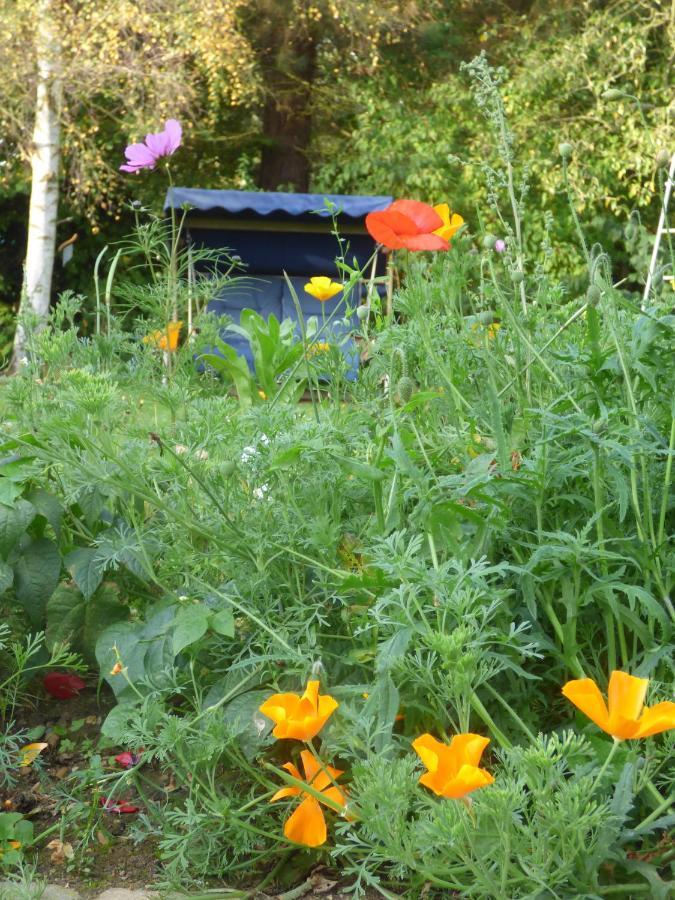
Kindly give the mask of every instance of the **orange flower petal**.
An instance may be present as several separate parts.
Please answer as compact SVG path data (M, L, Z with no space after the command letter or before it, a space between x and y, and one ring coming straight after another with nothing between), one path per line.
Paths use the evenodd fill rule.
M608 688L608 703L610 731L615 720L635 721L640 717L648 685L648 679L641 679L621 671L612 671Z
M269 802L272 803L276 801L287 797L300 795L302 792L300 788L289 785L277 791L272 797Z
M333 786L325 790L322 790L322 795L335 804L338 804L340 807L344 807L346 803L346 793L336 786Z
M412 747L419 756L430 773L434 773L438 770L440 754L445 746L431 735L426 733L412 742Z
M638 723L638 731L632 736L635 738L643 738L675 728L675 703L668 701L664 701L651 708L645 708L643 713Z
M485 770L472 765L464 764L460 769L456 776L450 781L445 784L442 792L445 797L452 799L460 799L475 790L493 783L495 778Z
M478 766L483 752L490 742L490 739L477 734L467 733L456 735L452 738L449 748L453 771L452 774L458 773L463 765Z
M413 222L415 226L415 231L406 233L413 234L417 233L419 234L432 232L443 225L443 220L437 211L429 205L420 201L402 199L394 201L390 206L388 210L392 213L401 214Z
M325 843L327 838L326 822L320 805L314 797L309 796L299 804L297 808L284 825L284 834L290 841L310 847L318 847Z
M403 236L401 239L402 246L410 250L416 251L429 250L449 250L448 242L438 235L434 233L428 234L420 234L412 236Z
M609 716L605 702L595 682L591 679L580 679L567 682L562 689L563 695L568 699L581 711L586 715L601 729L609 734Z

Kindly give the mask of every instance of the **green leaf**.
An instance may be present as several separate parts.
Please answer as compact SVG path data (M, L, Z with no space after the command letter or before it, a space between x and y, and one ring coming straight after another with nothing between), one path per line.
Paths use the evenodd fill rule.
M94 660L96 643L100 635L112 624L128 618L128 607L122 603L114 586L109 583L104 585L89 598L85 598L80 591L73 587L62 585L58 587L48 602L46 635L47 645L50 651L56 643L66 643L89 660Z
M212 630L221 635L232 638L235 636L235 628L234 617L231 610L225 609L211 615L210 622L210 626Z
M196 642L205 634L209 626L210 613L206 606L201 605L192 605L181 608L176 616L173 637L173 648L175 656L186 647Z
M8 478L0 478L0 503L4 504L10 507L14 505L16 500L21 494L23 490L23 486Z
M57 497L42 488L37 488L27 493L27 499L34 507L38 515L43 516L52 528L58 541L61 535L61 523L63 515L63 508L61 503Z
M103 568L96 549L82 547L74 550L65 557L64 563L76 584L86 599L92 596L101 583L103 576Z
M32 521L36 513L35 509L32 504L22 498L12 507L0 504L0 554L6 557L26 530Z
M255 690L239 695L224 707L223 717L233 730L236 735L241 748L247 759L251 760L265 742L273 726L273 722L268 719L259 712L259 707L269 696L269 690Z
M333 456L346 471L358 477L377 482L384 480L387 474L380 469L367 463L351 458L343 457L333 454Z
M378 646L376 665L376 672L383 673L391 669L392 665L402 657L406 652L415 630L410 626L406 626L397 632Z
M61 570L61 559L57 546L50 540L41 538L30 543L22 551L15 565L15 593L18 601L25 609L33 625L39 627L43 625L46 606L58 583Z

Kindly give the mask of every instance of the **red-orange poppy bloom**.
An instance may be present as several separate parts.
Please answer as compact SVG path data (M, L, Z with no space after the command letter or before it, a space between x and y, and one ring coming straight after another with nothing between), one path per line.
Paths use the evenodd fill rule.
M447 250L449 246L447 241L436 232L444 227L444 221L437 211L427 204L412 200L397 200L384 210L370 213L366 216L365 224L369 233L377 242L390 249L406 248L413 251L434 250Z
M635 739L643 738L675 728L675 703L668 701L661 702L650 708L643 706L648 684L648 679L639 678L620 671L612 671L608 688L608 702L606 703L596 683L591 679L580 679L567 682L562 690L563 695L568 699L600 728L616 740Z
M439 741L429 734L422 735L413 742L413 749L417 752L428 771L421 776L419 781L438 795L453 799L461 799L476 789L494 783L494 777L484 769L478 767L482 754L490 739L475 734L467 733L455 735L449 745Z
M310 847L318 847L325 843L327 836L325 817L319 801L316 797L298 787L290 785L281 789L271 798L270 803L286 797L300 796L304 798L284 825L284 834L290 841ZM291 762L287 763L282 767L300 781L304 781L330 802L325 805L345 807L346 799L345 793L332 783L344 772L328 766L322 768L320 764L308 750L300 752L305 776L304 780L298 770Z
M274 694L259 707L259 711L276 723L272 733L279 739L289 738L308 741L315 737L338 705L337 701L329 695L319 695L319 681L309 681L305 693L301 696L294 693Z

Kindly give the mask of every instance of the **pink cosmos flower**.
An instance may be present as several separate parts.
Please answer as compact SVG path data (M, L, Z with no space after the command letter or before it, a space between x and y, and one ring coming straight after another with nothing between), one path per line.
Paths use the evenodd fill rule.
M506 250L506 242L502 239L497 239L494 244L494 248L496 252L501 253Z
M128 162L120 166L120 171L132 173L137 173L143 168L153 169L160 158L172 155L180 147L182 139L182 129L180 123L174 119L170 119L165 122L165 127L162 132L146 134L145 143L137 143L127 146L125 153Z

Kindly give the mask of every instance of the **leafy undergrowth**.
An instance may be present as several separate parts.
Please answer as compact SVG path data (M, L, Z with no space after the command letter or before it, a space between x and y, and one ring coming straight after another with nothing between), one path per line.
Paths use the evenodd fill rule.
M157 219L139 226L138 247L149 255L149 286L118 284L108 327L85 342L78 334L79 298L63 296L47 329L33 334L28 365L3 388L3 458L0 468L0 570L5 614L0 700L7 725L1 745L9 791L30 737L16 725L47 671L98 679L106 713L96 737L69 724L57 750L44 750L46 785L53 783L55 754L77 746L78 770L68 772L63 801L46 821L27 808L23 822L5 819L3 863L17 867L55 838L70 845L76 865L117 825L126 840L154 848L159 885L198 888L219 883L246 892L275 890L326 872L360 896L515 898L536 897L667 897L672 889L673 619L674 317L667 294L655 293L647 308L612 280L611 262L599 247L586 248L588 287L577 297L547 275L548 245L536 260L524 257L511 143L491 72L480 62L474 66L478 103L503 143L504 173L486 172L502 238L459 230L447 252L398 255L402 278L389 315L375 290L359 320L363 366L351 382L343 354L318 321L308 322L300 343L288 327L250 315L240 328L256 360L256 375L218 344L220 323L201 313L181 346L162 345L166 323L214 285L189 281L178 243ZM344 253L340 262L344 311L361 276ZM127 762L109 763L122 747Z

